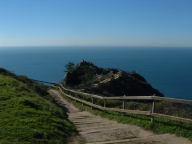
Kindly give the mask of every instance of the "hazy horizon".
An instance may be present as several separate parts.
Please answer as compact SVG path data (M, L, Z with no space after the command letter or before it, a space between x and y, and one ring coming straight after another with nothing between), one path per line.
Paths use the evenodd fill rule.
M168 49L172 50L181 49L192 49L192 46L185 47L175 46L117 46L119 45L115 46L93 46L95 45L89 46L57 46L52 45L48 46L0 46L0 50L26 50L24 49L29 50L42 50L47 49L45 50L51 49L49 50L58 49L56 50L62 49L60 50L65 49L80 49L84 50L88 49L86 50L97 49L117 49L118 47L119 51L121 49L155 49L153 50L158 49Z
M34 47L69 46L83 47L94 46L107 47L111 46L118 47L192 47L192 8L191 10L192 0L162 0L158 1L150 0L101 0L94 1L86 0L49 0L43 1L35 0L31 1L19 0L7 0L0 2L0 19L2 20L0 24L0 47Z

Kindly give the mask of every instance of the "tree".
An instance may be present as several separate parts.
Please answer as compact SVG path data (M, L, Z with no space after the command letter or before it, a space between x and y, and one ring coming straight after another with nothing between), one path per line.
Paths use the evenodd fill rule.
M65 65L65 72L67 73L71 73L75 68L75 64L71 62L69 62L69 63Z

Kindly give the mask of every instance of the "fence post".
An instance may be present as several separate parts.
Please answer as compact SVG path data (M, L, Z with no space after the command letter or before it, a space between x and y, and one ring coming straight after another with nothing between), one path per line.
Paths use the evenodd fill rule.
M124 110L125 108L125 100L123 100L122 107Z
M103 102L104 105L103 105L105 109L106 105L106 100L104 98L103 100L104 104Z
M125 100L123 98L122 108L125 109ZM127 97L125 95L122 97Z
M92 104L94 104L94 100L92 96L91 98ZM93 106L91 106L91 109L93 109Z
M81 96L83 97L79 97L80 99L84 100L84 95ZM82 106L84 106L84 103L82 101Z
M153 95L152 99L152 103L151 112L151 123L155 122L154 121L154 117L153 114L155 110L155 99Z

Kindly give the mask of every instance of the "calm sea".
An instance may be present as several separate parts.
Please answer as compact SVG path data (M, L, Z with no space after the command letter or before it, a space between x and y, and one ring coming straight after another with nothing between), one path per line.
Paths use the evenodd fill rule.
M83 48L65 47L61 48L55 47L44 48L46 47L38 48L31 48L28 47L24 48L0 48L0 67L3 67L11 71L21 75L26 75L32 78L41 80L57 82L62 80L64 76L65 65L69 62L77 63L83 59L90 61L100 66L104 67L108 67L117 68L127 71L135 71L139 73L145 77L153 86L163 92L166 96L180 98L188 99L192 99L192 49L188 48L138 48L98 47L89 47Z

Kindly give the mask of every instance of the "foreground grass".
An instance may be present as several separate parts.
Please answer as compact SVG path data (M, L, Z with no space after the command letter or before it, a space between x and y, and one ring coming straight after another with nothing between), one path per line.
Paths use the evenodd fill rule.
M67 141L67 137L73 134L75 130L74 126L67 120L67 116L64 110L60 107L55 104L54 103L51 98L39 85L32 83L28 80L24 78L18 78L15 76L0 73L0 143L3 144L36 144L34 143L43 144L45 143L50 144L62 144Z
M140 115L129 114L114 112L110 112L102 111L97 109L93 109L88 106L84 105L82 107L82 104L78 102L76 102L63 95L66 99L67 99L77 107L82 110L88 111L95 114L108 119L114 120L120 123L128 124L132 124L137 125L158 134L169 133L174 134L178 136L184 137L189 139L192 140L192 124L179 122L174 121L163 118L154 118L154 123L151 123L151 118L146 116Z

